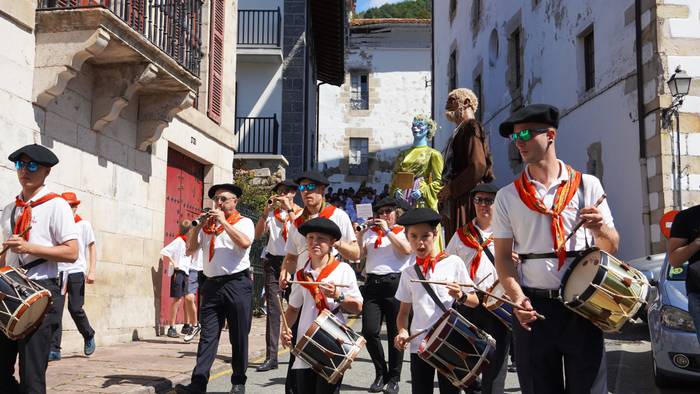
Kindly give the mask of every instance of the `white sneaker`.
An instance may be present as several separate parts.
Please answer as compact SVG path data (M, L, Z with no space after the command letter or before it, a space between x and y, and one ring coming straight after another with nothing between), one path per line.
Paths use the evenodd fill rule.
M184 336L184 342L188 343L189 342L191 341L200 333L201 329L201 325L197 325L192 327L191 332Z

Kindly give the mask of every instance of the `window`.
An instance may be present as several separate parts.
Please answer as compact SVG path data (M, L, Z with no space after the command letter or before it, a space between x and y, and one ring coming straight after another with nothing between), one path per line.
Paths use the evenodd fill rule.
M475 116L477 120L482 121L483 98L482 95L482 79L481 74L475 77L473 85L474 88L474 92L477 97L478 101L478 107Z
M510 35L510 47L511 51L509 58L511 67L511 72L513 87L517 90L521 90L523 76L522 63L521 31L521 27L517 27Z
M221 124L222 111L223 89L224 40L225 4L225 0L215 0L211 2L211 26L209 62L208 110L207 114L216 124Z
M451 52L449 59L447 73L448 75L448 91L452 92L451 91L457 88L457 55L456 49Z
M351 74L351 91L350 102L352 110L369 110L368 83L368 74L356 72Z
M595 87L595 63L594 40L594 34L593 30L591 30L583 36L584 62L584 81L585 91L589 91L591 89Z
M349 155L348 160L349 168L348 175L368 176L368 138L349 138Z

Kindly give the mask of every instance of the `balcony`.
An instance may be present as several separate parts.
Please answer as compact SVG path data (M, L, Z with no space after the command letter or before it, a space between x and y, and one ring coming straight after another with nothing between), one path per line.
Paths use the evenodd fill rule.
M36 56L33 94L35 103L44 109L55 98L63 93L69 81L77 76L86 62L91 64L94 77L92 116L92 129L100 132L106 125L115 120L132 99L138 98L140 116L138 125L139 147L144 150L157 139L162 131L178 112L190 106L201 83L199 77L202 41L202 0L39 0L36 15Z
M282 57L281 45L282 39L282 15L279 7L276 9L258 9L238 10L238 16L237 47L239 56L254 57L256 59L243 59L249 61L262 62L281 61Z
M235 152L238 155L280 155L280 144L279 123L275 114L271 117L236 117L236 124L234 140Z

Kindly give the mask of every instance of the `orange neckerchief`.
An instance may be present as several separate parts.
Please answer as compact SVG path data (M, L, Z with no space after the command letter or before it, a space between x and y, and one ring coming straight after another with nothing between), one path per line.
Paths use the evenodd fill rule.
M574 196L578 189L581 181L581 173L566 164L566 170L569 176L567 180L561 182L557 189L551 209L546 207L543 203L537 196L535 187L528 178L525 169L522 173L520 177L515 180L514 184L519 195L524 204L533 211L543 214L550 215L552 219L551 232L554 245L554 249L558 256L558 271L564 265L566 258L566 245L564 244L565 234L563 219L561 213Z
M428 273L429 268L431 272L434 272L435 265L440 261L449 256L445 251L441 251L438 255L434 257L430 256L425 258L416 257L416 264L421 267L424 275Z
M493 238L492 236L488 237L483 243L479 243L478 231L471 221L466 226L459 229L457 233L462 243L466 246L476 250L476 254L471 261L469 273L472 280L474 280L479 267L483 251L492 242Z
M178 238L182 239L186 244L187 240L187 236L186 234L182 234L177 237Z
M324 201L319 212L319 216L324 218L329 219L337 208L333 205L326 205ZM298 228L305 222L307 221L310 215L307 209L305 207L302 214L294 220L294 225Z
M82 219L79 215L75 214L74 217L74 219L75 223L79 223Z
M215 223L213 223L204 227L203 230L206 234L211 234L210 242L209 247L209 261L211 261L214 255L214 251L215 237L220 234L225 230L222 224L217 227ZM238 211L234 209L234 211L227 219L227 223L234 225L243 218Z
M379 227L374 225L371 229L377 234L377 238L375 241L374 248L376 249L381 246L382 240L382 238L386 235L384 231ZM404 230L404 226L394 226L390 231L395 234L399 234L400 232Z
M330 256L328 262L321 270L318 277L314 279L310 272L304 272L307 266L310 266L310 259L301 270L297 271L296 276L296 281L314 281L319 282L330 275L340 263L339 261L332 256ZM317 309L319 313L324 309L329 309L325 295L320 290L318 285L302 284L302 286L309 290L314 300Z
M286 241L288 236L288 228L287 224L291 221L291 216L288 212L286 218L283 219L281 216L281 210L277 207L273 212L274 218L279 222L282 224L282 230L281 234L284 240ZM299 212L299 210L294 210L295 214Z
M30 231L23 232L31 225L32 219L32 208L50 200L55 198L62 197L58 194L54 193L49 193L34 201L28 202L23 201L19 196L16 197L15 206L23 208L23 210L13 229L13 234L21 234L24 232L23 238L28 241L30 233Z

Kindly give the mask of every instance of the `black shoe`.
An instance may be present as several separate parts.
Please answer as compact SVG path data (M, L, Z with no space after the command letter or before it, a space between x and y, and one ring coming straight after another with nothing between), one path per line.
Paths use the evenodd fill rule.
M184 335L186 335L190 333L192 329L192 326L189 324L184 324L181 329L180 333Z
M256 368L257 373L258 372L264 372L275 369L278 369L278 362L275 360L266 359L263 363Z
M378 375L370 387L368 391L368 392L373 393L377 393L382 392L384 385L384 380L382 375Z
M181 384L178 384L174 387L175 393L180 394L206 394L205 392L197 389L192 388L190 384L186 386Z
M384 389L384 393L387 394L398 394L399 392L399 383L398 379L393 379L389 381Z
M239 385L233 385L232 389L230 390L229 394L245 394L245 385L241 384L237 384Z

